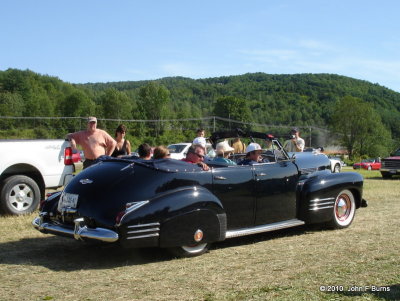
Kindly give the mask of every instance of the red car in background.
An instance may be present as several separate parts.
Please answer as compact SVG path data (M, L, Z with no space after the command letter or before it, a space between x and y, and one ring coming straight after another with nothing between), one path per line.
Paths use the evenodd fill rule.
M354 163L353 165L353 169L358 169L362 168L368 170L379 170L381 167L381 162L379 158L375 158L377 159L367 159L363 160L359 163Z

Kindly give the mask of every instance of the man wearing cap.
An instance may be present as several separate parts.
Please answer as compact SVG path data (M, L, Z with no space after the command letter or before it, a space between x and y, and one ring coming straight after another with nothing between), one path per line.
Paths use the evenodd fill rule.
M303 152L305 146L305 142L304 139L300 138L299 134L299 130L297 128L293 128L290 133L291 137L291 139L285 141L283 146L286 151L289 152Z
M230 146L229 145L227 141L225 140L226 141L219 142L216 146L216 151L217 155L214 159L213 162L220 163L222 163L230 165L236 165L236 163L228 158L230 154L234 151L234 148Z
M263 162L262 161L261 154L262 150L261 146L257 143L250 143L246 148L246 158L239 163L237 164L242 165L252 165Z
M68 134L67 137L71 142L71 146L74 152L77 144L81 145L84 153L85 159L83 163L83 167L84 169L90 166L94 163L97 158L103 155L111 156L116 146L116 141L105 131L97 128L97 117L89 117L87 121L87 129L73 133Z

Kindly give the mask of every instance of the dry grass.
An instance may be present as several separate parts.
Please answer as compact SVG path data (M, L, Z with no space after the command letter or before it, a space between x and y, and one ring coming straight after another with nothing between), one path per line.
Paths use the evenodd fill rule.
M399 236L400 222L398 215L400 208L400 179L383 180L377 172L368 172L366 176L364 197L369 201L369 207L357 211L355 220L349 229L332 231L303 227L230 240L216 244L210 252L202 256L189 259L174 259L162 250L155 249L133 250L122 250L115 247L86 245L64 238L41 234L29 226L34 215L19 217L0 217L0 300L236 300L400 300L400 289ZM383 286L389 288L391 292L379 292L369 289L363 292L348 292L348 288L352 287ZM336 293L319 291L320 285L342 285L345 291Z

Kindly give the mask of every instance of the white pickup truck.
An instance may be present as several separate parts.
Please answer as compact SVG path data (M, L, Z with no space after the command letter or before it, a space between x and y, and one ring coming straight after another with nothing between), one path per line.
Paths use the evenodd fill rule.
M74 170L74 161L71 147L69 141L59 139L51 140L0 140L0 213L17 215L33 212L38 206L39 202L45 198L45 189L62 187L72 178Z

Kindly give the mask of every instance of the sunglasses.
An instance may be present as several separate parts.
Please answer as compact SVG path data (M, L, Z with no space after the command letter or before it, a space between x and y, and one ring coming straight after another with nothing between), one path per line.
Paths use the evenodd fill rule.
M202 159L204 159L205 156L197 153L194 153L195 155Z

